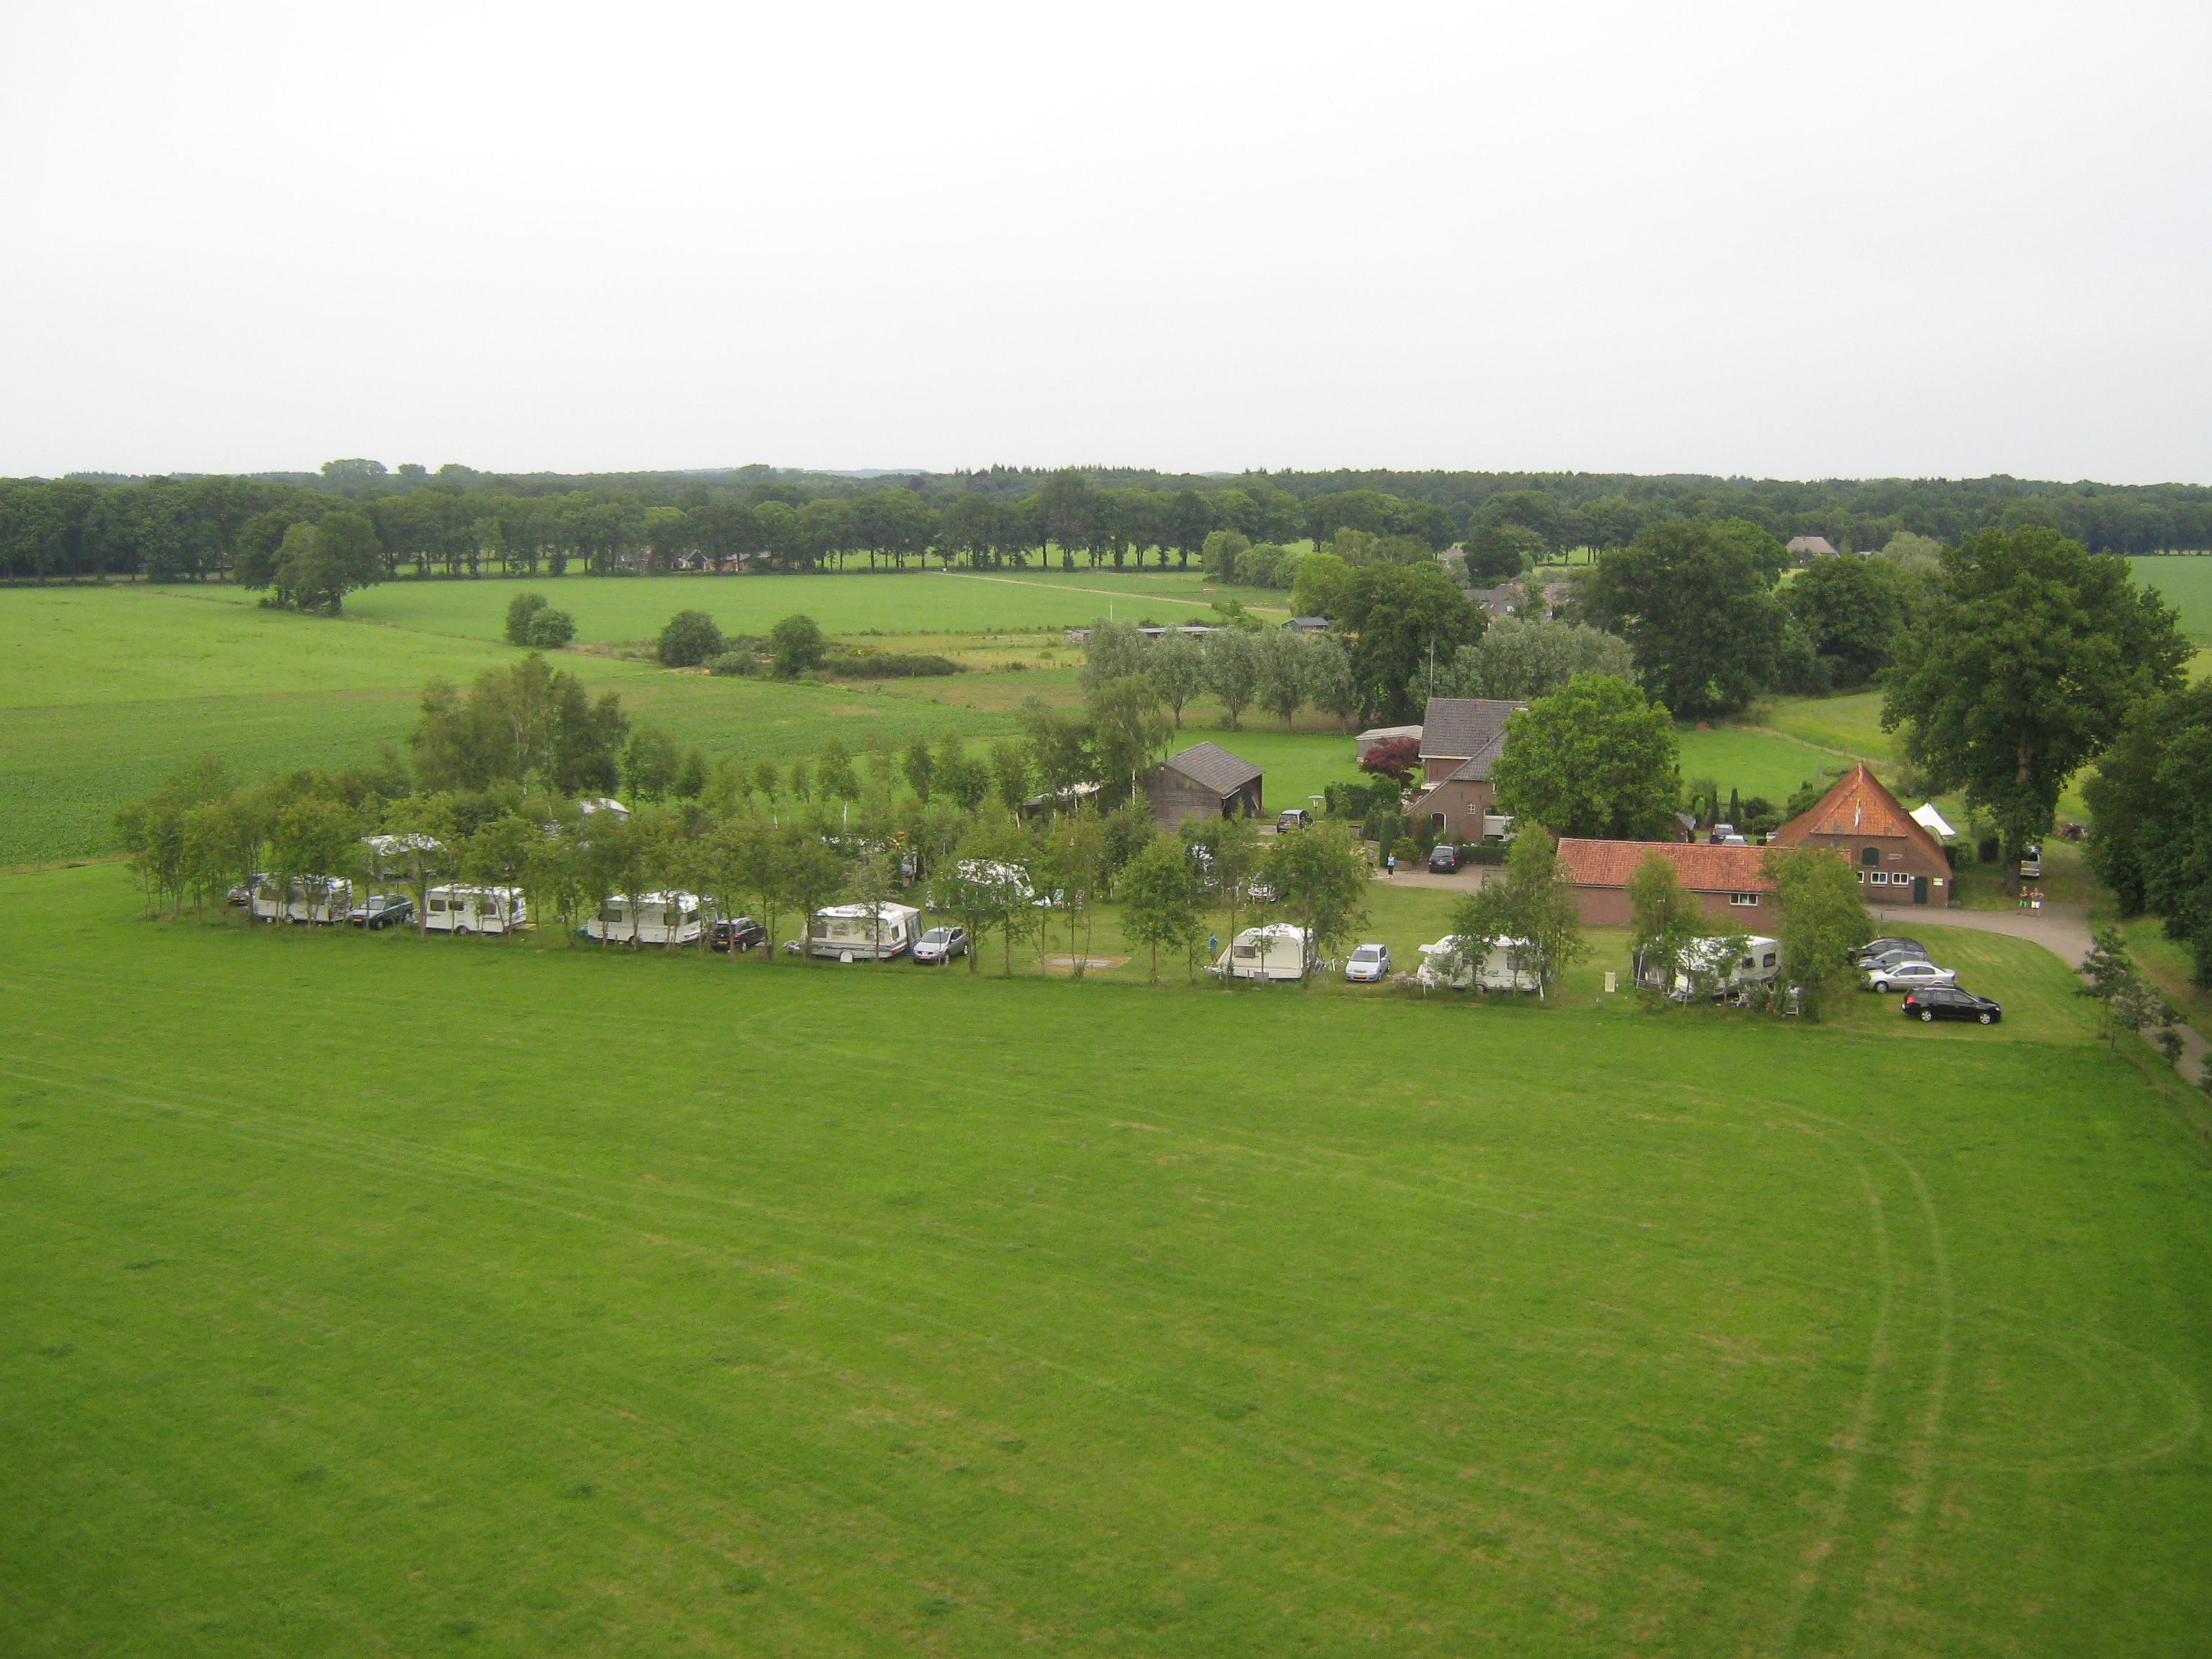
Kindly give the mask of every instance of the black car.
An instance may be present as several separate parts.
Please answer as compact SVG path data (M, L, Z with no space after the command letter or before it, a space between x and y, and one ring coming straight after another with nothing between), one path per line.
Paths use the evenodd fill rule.
M1437 844L1431 849L1427 856L1427 867L1432 873L1449 873L1457 871L1460 864L1456 844L1443 842Z
M1929 953L1919 941L1902 937L1891 937L1875 939L1856 949L1852 953L1856 965L1863 968L1873 966L1876 958L1891 954L1897 959L1925 959Z
M352 908L346 918L350 925L374 931L410 921L415 913L412 899L404 895L375 894L368 896L362 904Z
M709 940L711 948L717 951L729 951L733 946L740 951L764 944L767 937L765 927L749 916L715 921L712 925Z
M1914 989L1903 997L1904 1015L1926 1022L1940 1019L1972 1020L1985 1025L1998 1023L2003 1016L2000 1004L1953 986L1933 986Z

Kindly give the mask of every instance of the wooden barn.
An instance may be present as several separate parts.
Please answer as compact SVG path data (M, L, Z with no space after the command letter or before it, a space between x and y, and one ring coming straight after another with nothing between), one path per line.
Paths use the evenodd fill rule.
M1154 821L1170 830L1189 817L1258 816L1262 811L1262 769L1211 742L1202 742L1168 757L1145 781Z

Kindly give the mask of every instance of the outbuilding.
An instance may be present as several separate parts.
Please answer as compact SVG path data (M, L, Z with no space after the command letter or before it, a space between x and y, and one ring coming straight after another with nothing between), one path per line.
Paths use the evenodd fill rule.
M1163 828L1173 830L1187 819L1260 815L1262 811L1262 769L1209 741L1199 743L1169 757L1146 778L1145 786L1153 817Z
M1705 914L1730 933L1755 932L1776 915L1777 886L1764 867L1764 849L1747 846L1561 838L1557 849L1560 879L1572 888L1583 922L1591 926L1627 926L1633 916L1629 889L1646 858L1656 855L1673 867L1680 887L1696 896Z

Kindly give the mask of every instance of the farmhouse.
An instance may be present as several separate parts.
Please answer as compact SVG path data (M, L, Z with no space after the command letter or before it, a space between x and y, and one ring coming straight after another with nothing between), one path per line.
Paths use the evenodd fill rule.
M1808 560L1815 557L1837 556L1838 550L1826 537L1815 535L1802 535L1791 538L1786 544L1785 550L1794 559Z
M1477 842L1484 838L1494 798L1490 769L1504 750L1509 716L1527 706L1523 702L1495 699L1430 698L1420 732L1423 777L1427 787L1410 809L1417 817L1424 817L1440 836L1459 842Z
M1951 898L1950 866L1941 845L1925 825L1915 819L1863 763L1847 772L1813 808L1782 826L1771 838L1774 845L1826 847L1842 853L1856 869L1869 901L1903 904L1948 904Z
M1734 932L1756 933L1771 931L1777 910L1776 884L1763 868L1763 849L1745 846L1562 838L1557 844L1560 878L1572 888L1583 923L1594 926L1626 926L1632 920L1629 887L1647 856L1656 854L1673 866L1680 888L1695 896L1707 916Z
M1154 818L1163 828L1172 830L1188 818L1259 815L1262 810L1262 769L1212 743L1202 742L1169 757L1146 779L1146 789Z

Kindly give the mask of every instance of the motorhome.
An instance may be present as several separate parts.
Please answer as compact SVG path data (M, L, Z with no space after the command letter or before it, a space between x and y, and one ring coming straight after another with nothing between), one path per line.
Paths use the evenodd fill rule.
M1722 994L1753 981L1774 981L1781 972L1783 945L1778 937L1749 935L1735 938L1708 938L1693 941L1685 951L1668 989L1676 998L1692 995L1697 981L1703 980ZM1659 989L1663 973L1656 963L1644 960L1638 964L1637 982ZM1730 944L1741 947L1730 957Z
M1310 931L1285 922L1249 928L1237 934L1206 971L1234 979L1294 981L1305 977L1314 947ZM1310 960L1310 968L1318 972L1323 965L1317 958Z
M276 877L257 877L250 901L250 912L256 920L327 925L347 921L353 905L351 884L343 878L292 877L280 885Z
M1539 992L1541 988L1540 975L1534 967L1516 965L1514 951L1525 947L1525 941L1503 937L1470 943L1463 949L1460 936L1451 936L1419 947L1423 960L1415 977L1425 988L1441 988Z
M608 896L580 930L586 938L606 943L688 945L696 942L702 935L702 900L690 892L672 891Z
M423 925L426 930L464 933L507 933L530 925L523 890L510 886L455 885L434 886L427 891Z
M808 920L808 948L812 955L846 960L890 959L908 951L922 930L922 912L913 907L887 902L874 906L854 904L833 907L816 912Z

